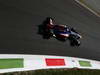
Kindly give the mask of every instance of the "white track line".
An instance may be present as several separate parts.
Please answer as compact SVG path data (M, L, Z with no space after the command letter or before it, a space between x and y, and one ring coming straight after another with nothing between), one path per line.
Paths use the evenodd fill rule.
M90 8L79 0L75 0L75 1L84 7L97 16L100 17L100 16L97 12Z

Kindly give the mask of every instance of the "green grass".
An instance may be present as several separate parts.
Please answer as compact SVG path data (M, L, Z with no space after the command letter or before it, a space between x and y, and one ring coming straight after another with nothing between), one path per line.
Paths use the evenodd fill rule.
M79 69L75 68L73 69L48 69L40 70L30 71L16 72L8 73L0 74L1 75L100 75L100 70L95 70L83 69Z
M23 59L0 59L0 69L4 69L13 68L23 68Z

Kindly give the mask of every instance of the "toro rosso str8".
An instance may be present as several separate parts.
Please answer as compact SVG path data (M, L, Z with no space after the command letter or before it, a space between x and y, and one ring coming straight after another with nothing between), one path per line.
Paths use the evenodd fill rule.
M79 39L83 37L73 28L66 25L58 25L54 24L54 19L50 17L47 17L44 21L42 25L43 26L42 29L43 27L42 35L43 33L43 38L46 39L51 39L49 38L53 37L61 41L64 41L69 40L70 41L70 45L73 46L80 46L81 43Z

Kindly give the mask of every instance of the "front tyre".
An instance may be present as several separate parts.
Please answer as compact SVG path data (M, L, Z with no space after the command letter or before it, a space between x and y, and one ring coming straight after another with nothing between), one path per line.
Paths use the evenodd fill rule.
M70 40L70 45L73 46L80 46L81 44L82 43L78 40L73 39L75 40Z
M76 46L80 46L81 44L82 43L78 40L76 40L77 42L76 41Z
M69 38L70 42L70 45L73 46L80 46L81 44L81 42L76 38L72 35L71 34Z

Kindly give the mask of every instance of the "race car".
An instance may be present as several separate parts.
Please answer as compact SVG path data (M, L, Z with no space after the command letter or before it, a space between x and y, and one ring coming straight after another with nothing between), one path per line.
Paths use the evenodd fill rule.
M43 30L42 32L43 36L44 39L49 39L53 37L61 41L64 41L69 40L70 41L70 45L73 46L80 46L81 43L79 39L83 37L73 28L67 25L54 24L54 19L51 17L47 17L44 21L42 25L43 27L42 26Z

